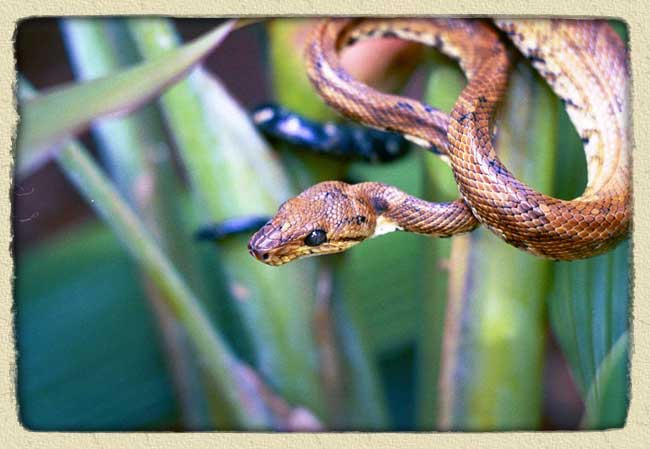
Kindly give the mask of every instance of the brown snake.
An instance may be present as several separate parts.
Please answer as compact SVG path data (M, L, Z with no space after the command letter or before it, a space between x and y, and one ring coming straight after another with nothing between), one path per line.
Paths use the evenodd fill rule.
M316 26L307 43L306 64L309 77L320 96L332 107L347 117L372 127L396 131L424 147L436 146L448 159L462 198L450 203L431 203L409 195L394 187L374 182L351 185L336 181L319 183L283 204L276 215L251 238L248 248L252 255L269 265L280 265L300 257L342 251L367 238L396 230L402 230L435 236L448 236L473 230L480 222L508 243L540 256L563 260L585 258L607 251L627 236L630 225L630 141L628 133L627 88L629 78L625 45L606 22L591 20L495 20L496 25L530 61L564 103L569 116L582 140L587 159L588 181L584 193L578 198L568 201L543 195L516 179L498 159L492 144L495 109L505 93L511 58L499 32L485 21L453 19L382 19L342 20L325 20ZM449 116L416 100L378 92L352 78L340 65L339 52L345 47L363 39L389 36L419 42L436 48L459 62L468 81Z

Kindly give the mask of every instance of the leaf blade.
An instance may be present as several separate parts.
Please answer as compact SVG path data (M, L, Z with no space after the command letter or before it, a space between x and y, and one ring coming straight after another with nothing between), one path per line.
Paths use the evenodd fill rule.
M88 126L93 120L103 117L121 115L133 110L149 101L166 88L181 78L223 41L235 25L236 21L229 21L204 36L176 50L173 50L150 61L112 75L84 83L58 89L49 93L41 95L23 103L20 109L21 122L17 148L17 176L25 176L37 169L55 153L63 142Z

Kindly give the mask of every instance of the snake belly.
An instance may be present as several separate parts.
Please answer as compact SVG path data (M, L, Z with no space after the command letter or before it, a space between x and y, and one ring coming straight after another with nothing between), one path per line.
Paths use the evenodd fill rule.
M427 213L436 203L419 203L417 208L403 208L402 220L445 222L446 213L452 216L458 228L441 232L446 235L471 230L477 220L510 244L540 256L563 260L591 257L610 249L628 235L630 224L630 150L628 128L628 71L625 45L606 22L591 20L498 20L494 22L528 59L564 103L569 116L582 140L587 159L588 181L584 193L574 200L562 200L541 194L517 179L500 161L492 145L494 111L505 93L510 65L509 56L501 34L489 23L477 20L443 19L373 19L361 20L333 19L316 25L307 45L306 64L309 77L320 96L332 107L347 117L369 126L396 132L425 147L436 146L450 162L462 199ZM387 36L416 41L436 48L458 61L467 79L467 83L449 116L419 101L379 92L353 79L340 64L339 51L360 40ZM365 189L377 189L376 183L365 183ZM434 226L427 233L441 235ZM399 205L393 208L394 220ZM397 229L405 229L397 222Z

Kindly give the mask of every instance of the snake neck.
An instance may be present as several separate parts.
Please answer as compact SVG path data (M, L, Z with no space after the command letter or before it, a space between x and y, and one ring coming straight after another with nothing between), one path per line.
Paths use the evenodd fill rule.
M472 230L479 224L470 216L469 220L465 210L465 206L459 201L451 203L434 203L423 200L408 194L395 187L376 182L367 182L353 186L360 196L364 197L374 211L376 220L374 234L370 237L374 237L398 230L441 237L445 237Z

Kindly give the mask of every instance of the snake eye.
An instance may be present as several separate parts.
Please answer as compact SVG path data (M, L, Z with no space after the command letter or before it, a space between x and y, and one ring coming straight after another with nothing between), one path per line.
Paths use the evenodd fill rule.
M323 230L318 229L313 231L308 234L304 241L306 245L311 246L318 246L325 242L327 238L326 234L327 233Z

